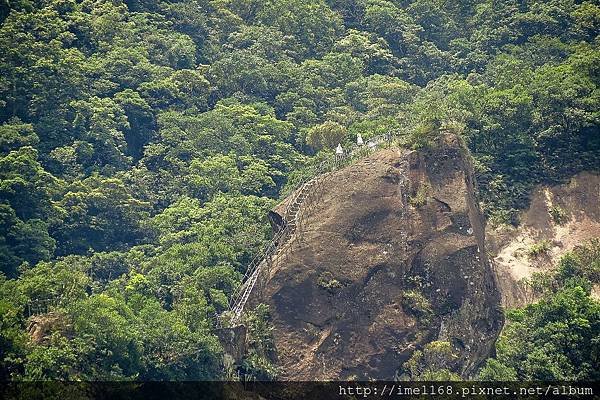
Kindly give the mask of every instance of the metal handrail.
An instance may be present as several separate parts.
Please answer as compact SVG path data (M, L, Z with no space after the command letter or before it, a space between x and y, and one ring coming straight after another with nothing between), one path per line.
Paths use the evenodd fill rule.
M233 312L233 316L232 323L237 323L242 313L246 303L258 279L261 265L271 258L275 257L280 249L283 248L284 242L290 232L289 228L292 223L297 224L297 218L302 210L303 201L296 203L308 187L308 183L312 181L318 184L318 179L327 173L331 172L344 165L346 160L351 160L357 155L364 157L377 147L384 142L390 142L394 132L389 132L371 138L361 145L357 144L353 145L350 150L340 155L337 153L333 159L329 158L318 164L313 174L304 177L298 182L294 186L291 192L293 197L287 204L283 213L284 226L261 250L252 260L248 266L244 275L243 282L234 292L229 303L229 310ZM297 205L297 209L294 215L290 215L293 205ZM295 230L299 227L295 224ZM363 152L366 147L367 152Z

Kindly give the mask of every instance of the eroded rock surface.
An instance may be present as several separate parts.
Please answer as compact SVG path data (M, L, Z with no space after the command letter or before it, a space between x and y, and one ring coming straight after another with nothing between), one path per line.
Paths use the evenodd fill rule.
M63 336L70 338L72 337L72 328L64 315L58 313L50 312L50 313L31 316L28 321L27 331L32 342L36 344L43 344L47 343L54 332L59 332Z
M488 249L492 254L502 296L502 302L505 307L521 306L536 300L533 292L524 282L536 272L546 271L554 266L557 261L564 253L589 240L600 237L600 174L582 171L563 184L552 186L539 186L533 191L529 208L521 213L520 219L521 223L518 227L504 226L488 229ZM544 243L547 250L533 257L531 251L532 247ZM600 287L595 286L593 294L600 299Z
M269 304L272 312L278 361L285 379L299 380L359 378L392 379L399 367L416 349L433 340L448 340L462 356L456 360L455 370L468 377L493 350L494 342L502 325L499 294L485 250L484 224L475 197L471 167L464 150L456 137L446 135L434 149L422 152L393 149L382 150L325 177L302 214L302 221L286 248L273 262L266 281L259 289L254 300Z

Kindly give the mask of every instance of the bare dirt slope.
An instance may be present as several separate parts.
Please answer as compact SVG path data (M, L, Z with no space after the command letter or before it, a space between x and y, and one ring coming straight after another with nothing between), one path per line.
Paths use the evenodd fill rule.
M357 378L391 379L398 368L416 349L433 340L448 340L462 355L456 362L455 369L467 377L492 352L494 342L502 325L502 315L499 309L500 297L484 247L484 225L475 198L470 164L465 157L463 147L455 137L445 136L434 150L427 152L411 152L394 149L383 150L326 177L303 216L303 221L282 255L276 258L254 300L268 303L272 311L278 361L285 379L300 380Z
M502 227L488 230L489 251L491 251L502 294L503 305L507 307L519 306L535 300L523 280L529 278L534 272L548 270L561 255L589 239L600 237L600 175L587 172L582 172L575 176L567 183L550 187L540 185L532 194L530 207L521 215L521 224L517 227ZM549 250L535 257L530 254L533 246L545 242ZM564 213L563 221L555 221L551 214L551 209L560 210Z

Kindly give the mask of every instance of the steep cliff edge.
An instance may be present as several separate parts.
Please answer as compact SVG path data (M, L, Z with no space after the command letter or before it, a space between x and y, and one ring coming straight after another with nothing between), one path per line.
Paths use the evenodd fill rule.
M503 226L494 228L489 227L487 231L488 249L492 256L502 295L502 302L505 307L522 306L535 300L534 294L524 281L535 273L550 270L564 253L591 239L600 238L600 174L592 172L582 172L572 177L567 183L551 186L539 186L532 192L530 207L523 211L520 217L521 224L517 227ZM596 298L600 298L600 287L596 285L592 293ZM531 254L535 245L541 250L538 254Z
M430 150L420 152L395 149L382 150L323 178L308 206L302 209L301 223L281 254L273 262L252 300L268 303L272 312L278 363L285 379L298 380L359 378L390 379L415 350L434 340L449 341L461 356L456 359L454 369L465 376L472 374L480 363L492 353L495 340L502 326L499 294L489 262L486 257L484 220L476 202L472 171L465 149L455 136L446 135ZM274 212L281 212L282 204Z

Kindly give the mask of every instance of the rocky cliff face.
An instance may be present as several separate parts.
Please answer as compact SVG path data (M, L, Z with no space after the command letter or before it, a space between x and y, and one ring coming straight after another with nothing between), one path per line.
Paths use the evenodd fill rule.
M455 136L444 136L432 150L418 152L391 148L379 151L349 166L325 176L302 210L301 220L293 236L265 274L253 300L268 303L272 312L278 363L285 379L298 380L359 378L392 379L399 367L417 349L434 340L449 341L460 355L453 368L465 376L474 372L480 363L492 353L494 342L502 325L499 293L486 255L484 222L476 201L471 167L462 145Z
M488 249L492 255L502 294L502 302L505 307L518 307L534 301L536 297L531 289L524 281L537 272L542 272L551 269L564 253L591 239L600 238L600 174L591 172L582 172L572 177L567 183L551 186L539 186L532 192L530 206L521 213L519 227L505 226L487 229ZM546 243L548 251L533 257L529 254L532 246ZM592 293L596 298L600 298L600 286L596 285Z

